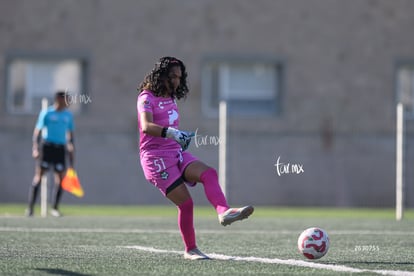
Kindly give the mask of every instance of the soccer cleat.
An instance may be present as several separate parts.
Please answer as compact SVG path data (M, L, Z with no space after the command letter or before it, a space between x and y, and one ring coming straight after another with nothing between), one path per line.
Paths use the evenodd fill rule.
M190 260L204 260L211 259L208 256L201 252L198 248L194 248L194 249L187 251L184 254L184 258Z
M218 216L219 218L219 222L224 226L229 225L234 222L240 220L246 219L247 218L252 214L254 210L253 206L244 206L246 207L236 208L231 208L226 211Z
M62 216L60 212L56 209L52 209L50 212L50 214L54 217L61 217Z

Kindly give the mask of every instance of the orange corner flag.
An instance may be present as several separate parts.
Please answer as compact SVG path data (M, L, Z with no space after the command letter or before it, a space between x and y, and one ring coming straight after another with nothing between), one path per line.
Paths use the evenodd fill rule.
M69 168L66 173L65 177L63 179L61 184L63 189L69 192L78 197L83 197L84 193L83 189L77 176L76 172L73 168Z

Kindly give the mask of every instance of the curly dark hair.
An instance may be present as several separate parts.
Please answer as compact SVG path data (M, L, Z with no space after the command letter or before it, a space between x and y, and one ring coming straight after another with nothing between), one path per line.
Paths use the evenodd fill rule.
M155 96L162 96L168 88L165 85L165 80L169 78L168 74L169 74L171 68L175 66L180 66L182 75L180 80L180 84L177 89L177 90L173 92L172 97L178 99L185 98L189 90L187 86L187 74L185 66L182 61L174 57L165 56L159 59L159 60L149 74L147 74L137 89L140 94L144 90L151 90Z

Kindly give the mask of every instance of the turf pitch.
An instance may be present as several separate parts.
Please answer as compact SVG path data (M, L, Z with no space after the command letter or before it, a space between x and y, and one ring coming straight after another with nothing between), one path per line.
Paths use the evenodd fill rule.
M253 216L247 220L225 227L218 224L214 211L211 207L197 207L195 211L195 222L198 245L200 249L215 259L207 261L189 261L182 258L183 245L176 225L176 209L172 206L129 206L62 206L63 218L23 217L24 205L0 205L0 275L351 275L414 275L414 210L407 211L404 221L395 222L393 210L364 209L284 208L257 207ZM312 226L317 226L326 230L330 236L331 246L327 255L320 260L308 261L298 253L296 242L301 231Z

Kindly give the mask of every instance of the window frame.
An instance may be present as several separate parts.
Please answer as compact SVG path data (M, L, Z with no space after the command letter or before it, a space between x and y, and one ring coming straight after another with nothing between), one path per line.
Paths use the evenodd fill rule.
M280 115L282 111L282 105L281 101L283 96L284 76L285 66L282 59L271 56L260 56L256 55L246 56L222 55L211 55L203 58L201 64L201 101L203 116L211 118L219 118L218 104L220 101L220 95L221 91L225 91L226 87L220 87L224 82L219 81L220 75L219 70L224 70L223 68L229 68L233 65L250 64L253 66L258 65L273 66L275 69L275 86L274 97L272 97L272 104L268 105L266 112L259 112L261 103L262 104L266 101L262 100L258 100L256 103L257 105L253 112L243 112L242 106L250 103L253 104L252 101L240 99L241 100L228 100L227 102L229 109L229 116L234 117L275 117ZM215 64L217 72L211 72L208 68L211 64ZM218 89L217 93L212 92L214 89ZM213 106L215 101L217 101L217 105ZM231 108L233 104L236 108ZM218 74L215 76L211 74Z
M5 73L4 105L4 109L7 114L14 115L36 115L40 110L16 110L11 99L12 98L11 91L11 83L10 67L14 61L19 60L30 62L57 62L67 60L75 60L79 62L80 68L80 79L79 84L81 93L89 96L88 89L87 89L89 73L89 68L90 60L89 55L83 52L52 52L15 51L6 52L5 63ZM79 114L84 113L87 108L85 104L80 104L78 110L74 113ZM50 102L53 98L53 93L49 98L49 106Z

